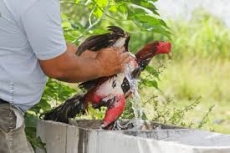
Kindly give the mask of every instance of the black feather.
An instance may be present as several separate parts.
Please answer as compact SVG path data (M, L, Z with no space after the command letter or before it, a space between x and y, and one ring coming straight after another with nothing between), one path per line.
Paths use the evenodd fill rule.
M84 94L80 95L78 94L68 99L63 103L57 107L48 112L41 114L40 118L44 119L45 120L49 120L61 122L65 123L69 123L68 118L72 118L76 116L77 114L81 113L85 113L84 110L85 95Z
M82 89L89 90L94 87L97 82L97 79L93 80L87 81L86 82L80 83L78 87Z
M101 50L100 49L108 47L110 44L109 39L110 41L110 34L108 33L106 34L99 35L93 36L92 36L87 39L79 46L77 51L76 53L79 57L84 51L88 50L95 51Z
M114 26L108 26L107 28L110 33L108 33L92 36L88 38L79 46L77 51L76 53L79 57L84 51L88 50L95 51L101 50L100 49L109 47L113 46L118 39L122 37L127 37L127 33L122 29L118 27ZM129 35L128 38L125 43L125 47L128 51L128 44L130 37L129 39Z
M77 55L79 55L86 50L96 51L101 49L104 48L112 46L119 38L123 37L128 37L127 38L124 45L126 51L128 51L128 45L130 40L130 36L127 36L127 33L122 29L116 26L108 26L107 28L111 33L102 34L100 35L92 36L85 40L79 47L77 52ZM96 80L92 80L81 83L79 86L81 88L88 90L94 86L97 83L98 79L94 79Z

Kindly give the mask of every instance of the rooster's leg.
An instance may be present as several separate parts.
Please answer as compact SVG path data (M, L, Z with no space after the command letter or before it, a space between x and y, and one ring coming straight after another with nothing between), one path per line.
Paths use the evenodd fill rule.
M111 130L125 130L132 129L134 126L134 124L130 121L126 123L123 123L123 120L122 122L118 120L116 120L113 124L113 128L112 126Z
M123 95L118 95L120 96L113 97L113 98L108 100L107 103L107 109L104 119L103 118L103 123L101 127L104 129L113 129L114 124L116 121L120 116L123 112L125 107L125 96Z

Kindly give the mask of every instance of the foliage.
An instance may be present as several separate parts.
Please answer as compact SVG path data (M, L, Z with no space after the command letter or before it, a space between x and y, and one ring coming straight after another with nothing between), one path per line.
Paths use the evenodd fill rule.
M180 107L190 103L197 97L201 96L202 100L199 105L195 107L193 111L187 113L186 117L187 119L199 124L204 113L204 111L208 111L209 107L215 106L209 116L209 122L205 125L217 132L226 133L230 133L229 127L230 123L229 121L230 117L229 110L228 111L230 96L229 92L230 88L230 74L228 73L230 70L230 54L229 50L230 30L220 19L205 12L196 10L190 21L180 20L167 22L173 34L171 41L173 45L173 59L170 64L167 65L167 69L160 75L161 81L157 84L164 92L166 96L172 97L173 101L169 106L179 108Z
M126 30L134 31L133 30L142 32L147 31L150 33L159 33L162 35L169 37L169 33L168 28L165 22L160 18L154 3L157 0L140 0L142 1L130 0L123 1L117 0L78 0L74 1L63 1L63 12L66 14L63 14L63 27L65 31L65 35L67 40L78 43L82 37L85 37L90 34L97 33L105 32L106 28L105 27L109 25L115 25L120 26ZM131 25L133 26L126 26Z
M198 128L200 129L205 126L209 119L209 115L212 111L214 106L211 106L206 113L205 112L201 118L199 123L195 123L191 121L186 119L186 113L188 113L195 109L200 103L201 102L200 100L201 98L199 97L193 102L190 104L186 104L185 106L181 107L172 107L171 102L172 104L172 99L168 98L167 98L162 102L158 102L160 101L156 98L160 98L157 96L149 98L145 103L144 101L144 105L148 105L142 107L150 107L152 108L148 109L152 111L152 113L148 119L156 122L168 124L175 125L183 127Z
M213 16L206 12L202 11L196 10L192 17L192 19L188 21L169 21L168 23L170 26L171 30L174 35L172 37L173 47L173 51L176 56L174 56L174 60L182 60L187 58L185 57L194 57L214 60L219 59L229 59L230 55L229 49L230 47L229 41L230 39L230 31L221 20Z

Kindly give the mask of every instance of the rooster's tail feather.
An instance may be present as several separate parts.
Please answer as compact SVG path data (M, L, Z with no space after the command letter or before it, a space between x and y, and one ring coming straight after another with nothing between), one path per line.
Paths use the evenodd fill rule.
M84 113L85 111L85 95L81 95L77 94L79 95L75 95L67 100L62 104L55 108L47 112L43 113L40 117L45 120L49 120L66 123L69 123L69 120L67 119L75 117L76 115L80 113Z

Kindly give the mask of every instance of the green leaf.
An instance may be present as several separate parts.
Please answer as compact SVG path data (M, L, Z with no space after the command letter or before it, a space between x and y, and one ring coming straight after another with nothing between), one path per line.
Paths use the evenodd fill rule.
M142 1L144 0L140 1L136 0L132 0L132 4L134 4L138 6L140 6L144 9L152 12L153 14L158 15L160 14L157 12L157 9L155 5L154 4L155 1L149 0Z
M168 30L169 29L165 22L161 19L157 18L154 16L150 14L145 10L141 8L137 8L133 7L135 8L129 8L128 13L128 20L132 20L140 29L149 31L153 31L153 32L162 34L169 38L170 38L170 34Z
M158 71L154 68L151 66L147 66L145 69L147 72L151 74L155 77L159 79L159 71Z
M76 30L80 30L84 29L82 25L78 22L74 22L76 23L71 23L71 27Z
M115 7L116 7L118 11L124 14L127 14L128 8L128 7L127 3L126 3L122 1L122 2L117 3Z
M144 111L142 115L142 120L147 120L148 119L146 113Z
M151 80L144 78L145 79L142 78L141 80L144 85L148 87L153 87L157 89L159 89L158 86L158 84L156 80Z
M27 113L25 115L25 123L26 127L34 127L35 129L38 119L38 117L36 115Z
M108 1L109 0L94 0L93 2L95 3L89 7L92 9L96 8L95 9L93 13L97 18L101 18L105 10L106 5L107 7Z
M75 3L77 4L82 0L75 0Z

